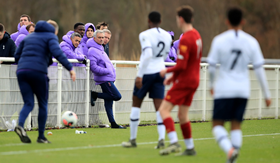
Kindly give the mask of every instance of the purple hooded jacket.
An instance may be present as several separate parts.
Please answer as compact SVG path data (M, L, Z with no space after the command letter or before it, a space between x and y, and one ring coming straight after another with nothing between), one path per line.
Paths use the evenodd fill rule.
M177 54L175 48L172 46L170 49L170 51L165 61L166 62L176 62L177 58ZM172 31L168 31L168 33L172 36L172 40L174 37L174 32Z
M19 22L17 28L18 31L12 34L10 35L12 36L10 36L13 41L15 42L19 34L19 31L21 27Z
M23 25L18 32L19 34L15 42L16 46L18 47L21 42L29 33L27 30L25 25Z
M72 35L65 35L61 38L64 40L60 43L60 46L62 50L68 59L76 59L80 61L83 61L85 58L86 57L82 54L78 53L75 51L76 49L72 43L71 38L70 40L71 36ZM85 67L85 65L81 63L73 63L72 62L73 66L81 67Z
M165 58L165 62L176 62L177 60L177 55L174 47L172 47L171 46L170 51L166 59Z
M80 45L78 46L80 46L82 50L82 55L83 53L86 57L88 53L88 48L86 44L89 38L87 37L86 33L89 27L92 26L94 32L96 30L94 25L92 23L88 23L86 24L85 25L85 33L82 39L81 40Z
M82 38L80 43L76 49L75 48L75 53L79 54L83 54L83 50L81 46L81 43L83 38ZM66 35L63 36L63 37L67 35L68 36L72 37L71 36L73 32L74 34L74 31L68 31ZM86 55L85 54L85 56L86 56Z
M183 34L181 34L178 40L174 41L173 46L176 52L177 55L178 46L179 47L180 38L181 38Z
M90 68L94 75L95 84L97 85L110 81L114 82L116 79L116 74L115 69L109 58L104 50L103 46L96 43L93 38L90 38L87 42L87 47L89 47L88 54L88 59L90 59Z

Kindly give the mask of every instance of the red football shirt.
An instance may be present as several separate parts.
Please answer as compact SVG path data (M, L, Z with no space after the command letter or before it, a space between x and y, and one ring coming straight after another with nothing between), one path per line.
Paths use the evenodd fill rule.
M180 40L177 56L177 64L173 67L168 68L166 72L173 72L173 82L177 84L181 87L193 88L195 89L199 86L200 68L200 62L202 54L202 41L201 37L199 33L196 29L194 29L184 33Z

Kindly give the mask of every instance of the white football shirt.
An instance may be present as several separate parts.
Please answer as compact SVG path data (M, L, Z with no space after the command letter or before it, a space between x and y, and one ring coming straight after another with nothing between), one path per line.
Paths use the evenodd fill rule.
M169 53L172 41L171 35L163 29L155 27L142 32L139 34L139 38L142 50L142 51L140 59L139 70L137 74L138 77L143 77L144 74L152 74L160 72L161 70L165 68L164 61Z
M264 65L264 59L258 42L255 38L241 30L236 31L234 30L229 30L219 35L218 35L213 39L210 51L207 59L209 64L213 66L213 65L220 64L218 75L215 82L214 87L214 99L229 98L249 98L250 94L250 84L248 68L248 64L252 64L255 69L260 66Z

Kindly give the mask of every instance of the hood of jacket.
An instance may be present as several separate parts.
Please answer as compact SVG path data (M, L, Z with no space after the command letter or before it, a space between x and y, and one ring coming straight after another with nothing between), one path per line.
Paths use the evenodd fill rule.
M19 33L20 34L28 35L29 33L27 30L25 25L24 25L20 28Z
M95 48L101 51L105 51L104 50L103 46L95 42L93 38L92 38L88 39L88 40L86 44L88 48L94 47Z
M35 28L35 32L48 32L55 33L55 28L50 24L45 21L40 20L40 21L37 22Z
M85 33L83 37L81 42L87 43L85 42L87 42L89 38L87 37L86 33L89 27L92 26L94 32L96 30L94 25L91 23L86 23L85 26Z
M10 34L7 32L6 31L3 37L1 41L0 39L0 42L5 41L3 40L8 40L10 38Z
M73 32L74 34L74 31L70 31L72 30L68 31L66 35L72 35Z
M71 35L67 35L67 34L62 37L63 42L62 43L64 42L68 44L70 47L71 45L71 47L74 51L75 48L71 40Z

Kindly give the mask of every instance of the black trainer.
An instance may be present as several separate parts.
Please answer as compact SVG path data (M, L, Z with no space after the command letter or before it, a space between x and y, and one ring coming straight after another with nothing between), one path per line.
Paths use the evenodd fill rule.
M126 127L124 126L118 125L116 122L112 122L111 124L111 128L114 129L126 129Z
M95 106L95 102L97 99L97 97L98 93L93 91L91 91L91 106Z
M52 143L45 138L43 139L38 138L37 141L37 143L43 143L45 144Z
M31 143L31 141L29 137L27 135L26 131L24 130L25 129L20 126L16 126L14 131L15 131L20 138L23 143Z
M126 129L126 127L124 126L119 125L115 126L111 126L112 129Z

